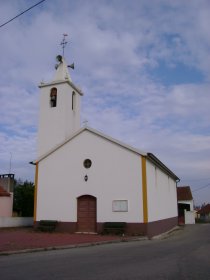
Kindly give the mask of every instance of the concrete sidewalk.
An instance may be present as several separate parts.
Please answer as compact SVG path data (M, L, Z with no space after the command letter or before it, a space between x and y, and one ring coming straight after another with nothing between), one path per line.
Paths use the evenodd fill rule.
M133 237L110 235L86 234L81 234L59 233L55 232L51 233L41 232L36 231L32 228L8 228L6 229L0 229L0 255L5 255L18 253L33 252L37 251L50 250L70 248L95 245L107 243L120 242L125 242L131 240L144 240L148 238L144 237Z

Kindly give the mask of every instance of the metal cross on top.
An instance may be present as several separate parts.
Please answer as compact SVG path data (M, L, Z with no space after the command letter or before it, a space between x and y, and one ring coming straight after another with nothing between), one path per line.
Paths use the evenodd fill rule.
M65 47L68 42L66 41L66 37L69 35L65 33L63 34L63 38L60 44L62 46L63 52L63 58L64 56L64 51Z
M88 123L88 120L85 120L83 121L84 127L87 127Z

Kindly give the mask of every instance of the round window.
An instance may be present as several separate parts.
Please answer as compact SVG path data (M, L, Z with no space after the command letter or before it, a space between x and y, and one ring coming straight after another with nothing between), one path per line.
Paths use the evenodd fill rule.
M83 164L85 168L90 168L92 164L91 160L89 159L85 159L87 160L84 160Z

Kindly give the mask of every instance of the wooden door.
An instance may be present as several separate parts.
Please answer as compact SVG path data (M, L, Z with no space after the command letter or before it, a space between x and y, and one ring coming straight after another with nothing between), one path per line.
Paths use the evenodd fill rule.
M77 200L77 231L80 232L96 232L96 198L92 196L88 195L86 195L79 197Z

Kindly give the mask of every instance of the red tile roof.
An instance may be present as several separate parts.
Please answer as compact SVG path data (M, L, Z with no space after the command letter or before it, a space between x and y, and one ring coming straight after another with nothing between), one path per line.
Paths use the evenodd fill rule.
M196 213L201 214L209 214L210 212L210 204L208 204L204 206Z
M190 187L188 186L179 186L181 187L177 187L177 197L178 201L187 200L191 200L193 199Z
M1 185L0 188L0 197L6 197L10 196L10 193L5 190Z

